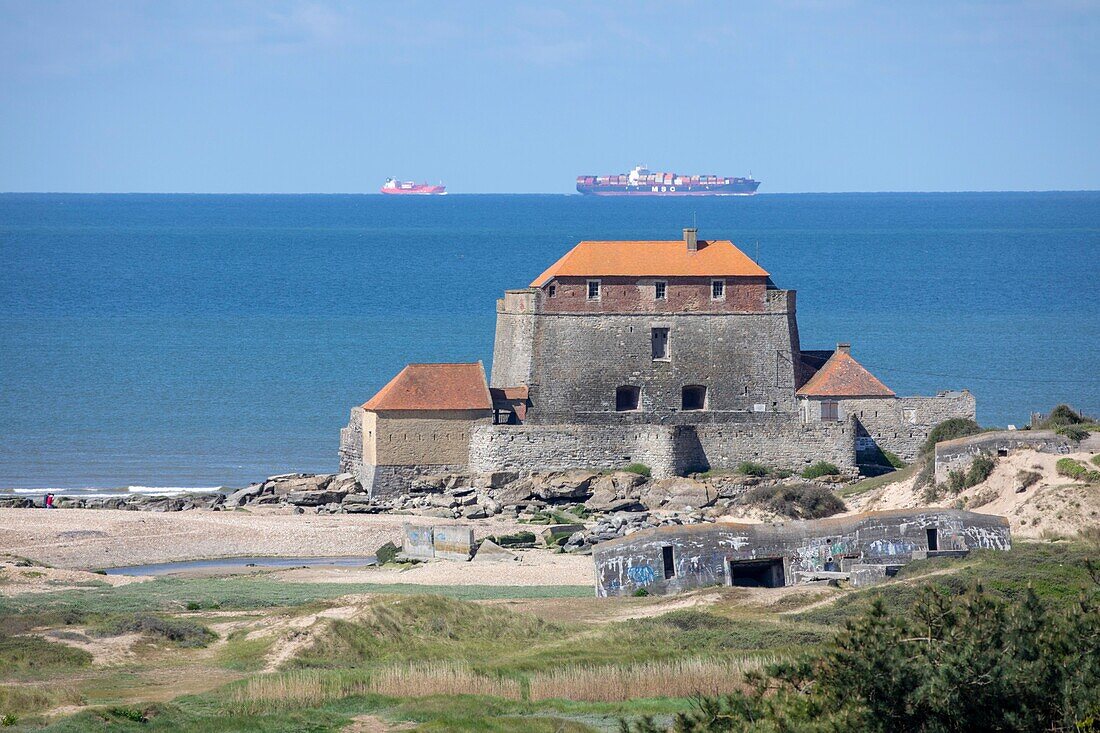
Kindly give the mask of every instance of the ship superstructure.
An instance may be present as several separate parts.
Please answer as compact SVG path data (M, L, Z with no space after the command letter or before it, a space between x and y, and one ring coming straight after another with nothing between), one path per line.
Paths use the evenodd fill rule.
M393 178L388 178L381 189L381 193L386 194L438 195L446 194L446 186L441 183L437 185L424 183L420 184L409 181L403 181Z
M576 186L578 192L588 195L617 196L625 195L642 196L690 196L753 195L761 183L750 177L734 177L711 175L686 175L664 172L654 172L643 166L637 166L627 174L605 175L583 175L577 177Z

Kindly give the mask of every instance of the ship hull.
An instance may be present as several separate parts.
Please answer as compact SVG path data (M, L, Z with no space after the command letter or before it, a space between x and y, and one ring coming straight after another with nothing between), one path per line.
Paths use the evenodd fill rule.
M389 195L442 195L446 193L445 186L418 186L420 185L409 188L390 188L382 187L381 193Z
M760 184L757 180L735 181L729 184L704 184L686 183L681 185L647 184L634 185L626 184L592 184L578 183L576 187L578 192L585 195L602 196L750 196L755 194Z

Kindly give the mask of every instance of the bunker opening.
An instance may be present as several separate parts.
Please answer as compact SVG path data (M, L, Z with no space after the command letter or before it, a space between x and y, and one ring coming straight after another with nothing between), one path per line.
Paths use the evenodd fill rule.
M930 528L926 530L928 552L929 551L938 551L938 529Z
M771 558L762 560L732 560L728 561L731 586L740 587L764 587L771 588L785 586L785 579L782 558Z

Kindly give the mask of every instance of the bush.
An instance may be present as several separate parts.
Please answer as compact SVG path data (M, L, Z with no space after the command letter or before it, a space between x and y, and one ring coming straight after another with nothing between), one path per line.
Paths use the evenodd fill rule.
M977 587L961 598L935 586L925 589L903 611L889 612L880 598L836 635L824 649L769 665L764 672L747 674L748 691L695 699L692 710L678 714L669 731L863 731L867 733L939 733L987 730L1049 731L1096 731L1097 697L1100 681L1099 593L1094 583L1069 609L1059 610L1044 604L1029 584L1022 596L1008 602ZM652 718L636 723L620 723L626 733L659 731Z
M1095 455L1090 458L1090 462L1099 467L1100 467L1100 454L1096 454L1098 455Z
M1060 475L1076 480L1081 480L1085 479L1088 473L1087 467L1075 459L1069 458L1061 458L1056 463L1056 472Z
M1029 488L1038 482L1042 477L1040 473L1035 471L1020 470L1017 474L1016 478L1020 485L1025 489Z
M802 478L811 479L829 475L840 475L841 471L836 465L825 461L819 461L804 469L801 474Z
M639 587L631 594L635 597L645 597L650 595L647 589L643 587Z
M842 500L831 491L823 487L811 485L762 486L757 487L742 496L740 503L752 505L782 516L798 519L816 519L826 517L844 511L846 507Z
M0 717L0 727L9 727L14 726L18 724L18 718L13 714L6 714Z
M123 706L109 708L107 712L110 716L131 722L142 723L148 722L148 718L142 710L133 707Z
M953 418L937 424L930 432L921 450L922 454L929 454L933 452L936 443L980 433L982 429L975 421L968 418Z
M1058 404L1041 424L1041 427L1048 429L1055 428L1083 423L1089 421L1089 419L1078 413L1066 404Z
M644 464L638 463L633 463L621 469L624 471L640 475L649 478L651 475L651 469Z
M967 473L967 487L974 486L987 480L994 470L995 464L995 459L990 456L984 455L978 455L972 463Z
M769 469L761 464L747 461L741 463L738 467L737 472L749 476L764 477L768 475Z
M1077 442L1084 440L1089 436L1089 430L1078 425L1067 425L1056 428L1055 432Z
M169 619L147 614L136 614L132 616L112 620L99 630L100 635L111 636L127 633L138 633L162 639L183 647L204 647L218 638L209 628L188 620Z

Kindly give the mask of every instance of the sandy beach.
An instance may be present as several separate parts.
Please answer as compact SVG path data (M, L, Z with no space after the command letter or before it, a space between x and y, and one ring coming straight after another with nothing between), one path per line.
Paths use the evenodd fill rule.
M96 569L152 563L237 556L312 557L368 556L387 541L401 545L401 526L406 522L423 525L448 523L423 517L395 515L295 515L279 510L241 512L196 510L169 513L105 510L0 509L0 554L21 557L59 568ZM530 525L498 520L481 520L473 524L476 537L532 529Z

